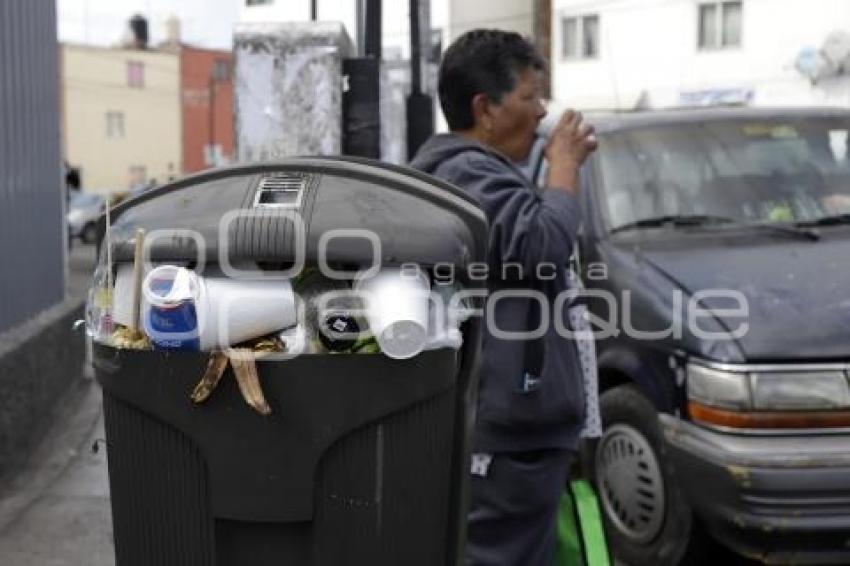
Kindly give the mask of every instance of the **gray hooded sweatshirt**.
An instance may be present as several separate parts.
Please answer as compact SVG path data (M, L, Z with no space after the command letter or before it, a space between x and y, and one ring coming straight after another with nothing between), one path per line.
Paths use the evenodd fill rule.
M481 452L523 451L555 448L576 449L583 423L585 407L582 375L575 343L558 334L555 317L569 330L568 301L555 310L556 296L570 288L569 263L581 218L579 203L573 196L561 190L546 189L539 192L511 161L501 154L475 142L454 134L435 135L420 148L411 166L455 185L473 195L486 213L490 226L488 257L490 304L486 310L477 419L473 440L473 450ZM494 327L503 332L519 332L548 319L548 330L539 340L523 340L494 335ZM514 289L538 291L546 295L548 316L540 313L539 302L526 296L511 296L503 291ZM529 371L529 358L543 363L531 364L536 371Z

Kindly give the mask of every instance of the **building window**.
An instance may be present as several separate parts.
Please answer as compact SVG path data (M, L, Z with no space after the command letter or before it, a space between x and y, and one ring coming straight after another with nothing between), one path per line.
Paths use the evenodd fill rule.
M564 17L561 21L562 58L569 59L581 58L586 59L599 57L600 29L599 15L592 15Z
M274 0L246 0L246 6L252 6L269 5L273 4Z
M699 49L713 49L731 47L737 47L741 46L742 26L742 0L702 3L698 7L698 24L699 28L698 45Z
M230 77L230 65L228 60L222 59L216 59L213 63L212 74L213 81L220 82L228 81Z
M146 166L140 165L129 167L129 188L132 189L141 187L147 185L147 170Z
M599 16L596 15L582 17L583 26L582 24L582 53L584 57L591 58L597 57L599 52Z
M106 127L107 137L110 139L123 139L125 136L124 112L113 112L111 111L106 113Z
M144 77L144 72L145 68L143 62L135 61L127 61L127 83L130 88L144 88L145 84Z

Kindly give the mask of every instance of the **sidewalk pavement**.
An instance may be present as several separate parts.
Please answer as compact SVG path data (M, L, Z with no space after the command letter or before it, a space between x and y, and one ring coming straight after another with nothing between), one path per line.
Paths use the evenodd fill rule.
M101 440L97 454L91 449L94 443L104 438L100 388L95 383L85 380L75 385L69 396L73 399L55 421L54 428L33 455L29 464L0 495L0 563L7 566L114 566L114 555L105 444Z

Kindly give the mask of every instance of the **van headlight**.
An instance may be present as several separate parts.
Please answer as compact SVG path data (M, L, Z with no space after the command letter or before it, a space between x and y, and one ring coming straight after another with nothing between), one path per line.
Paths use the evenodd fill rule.
M690 415L694 420L708 424L737 428L800 428L845 427L850 426L850 379L845 371L764 371L754 372L721 370L690 362L687 367L687 389Z
M750 388L748 383L747 374L718 370L695 364L689 364L687 380L689 399L709 406L737 410L746 410L752 407Z
M753 402L753 408L757 410L824 410L850 408L850 390L845 372L832 371L828 372L796 373L790 372L766 372L750 374Z

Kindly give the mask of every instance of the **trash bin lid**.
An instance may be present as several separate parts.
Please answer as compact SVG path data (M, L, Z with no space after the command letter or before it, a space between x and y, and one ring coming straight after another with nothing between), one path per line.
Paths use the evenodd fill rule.
M151 261L195 261L201 253L207 263L217 263L223 254L229 262L246 261L280 263L323 260L331 264L372 265L376 258L384 265L415 263L425 266L449 264L464 270L471 263L486 260L487 218L474 199L460 189L428 175L406 168L363 159L310 157L226 168L194 175L142 194L116 207L112 214L111 236L114 261L132 261L136 228L146 229Z

